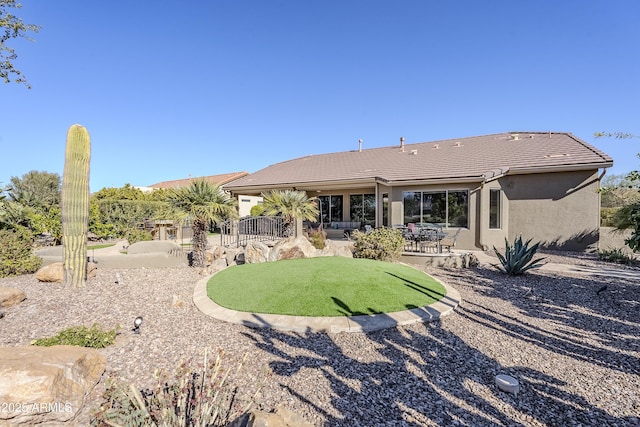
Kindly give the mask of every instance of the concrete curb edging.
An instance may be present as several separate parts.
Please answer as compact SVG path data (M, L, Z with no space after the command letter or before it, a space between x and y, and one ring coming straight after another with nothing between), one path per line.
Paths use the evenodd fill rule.
M420 322L428 322L436 320L452 312L462 302L459 292L452 287L437 279L444 286L446 294L441 300L428 306L396 312L372 315L323 317L316 317L264 314L244 312L228 309L218 305L207 296L207 284L212 275L197 281L194 290L193 301L197 308L207 315L219 320L254 328L270 328L283 331L336 333L345 332L370 332L390 328L401 325L408 325Z

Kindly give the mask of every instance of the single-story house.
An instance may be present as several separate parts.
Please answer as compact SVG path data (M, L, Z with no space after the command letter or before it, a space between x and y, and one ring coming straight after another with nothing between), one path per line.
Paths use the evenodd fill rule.
M386 147L356 150L307 156L275 164L226 184L224 188L236 195L257 195L275 189L296 189L318 198L321 215L320 221L326 227L339 222L356 221L376 227L388 227L413 223L436 223L449 230L460 230L455 247L469 249L504 247L504 238L512 241L517 236L542 242L543 246L571 250L582 250L597 242L599 234L600 214L599 183L606 169L614 164L611 157L569 133L547 132L513 132L430 142L406 143L402 137L399 144Z

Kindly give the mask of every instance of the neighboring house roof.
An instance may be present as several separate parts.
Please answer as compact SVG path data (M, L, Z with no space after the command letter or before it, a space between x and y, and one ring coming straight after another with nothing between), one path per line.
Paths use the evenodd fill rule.
M172 188L187 187L195 179L204 179L209 182L216 185L224 185L250 174L247 172L234 172L230 173L191 178L181 179L177 180L165 181L150 185L148 187L159 189L160 188L165 188L163 189Z
M272 165L235 181L224 188L235 192L252 189L265 189L287 185L301 189L319 185L330 186L368 184L378 181L388 185L409 184L415 181L486 181L497 178L505 174L534 173L551 171L584 170L611 167L614 161L609 156L569 133L514 132L429 142L415 143L385 147L306 156Z

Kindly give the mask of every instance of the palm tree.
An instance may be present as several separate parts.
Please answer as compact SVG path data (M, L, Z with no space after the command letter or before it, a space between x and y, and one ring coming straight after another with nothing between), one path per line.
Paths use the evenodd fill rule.
M212 184L204 179L196 179L191 182L190 186L176 189L170 190L167 199L169 210L163 214L181 222L191 219L193 234L192 241L193 251L192 266L197 267L204 267L206 259L207 233L211 225L222 221L227 218L237 216L236 204L234 199L217 185Z
M266 194L262 194L264 211L265 215L273 216L280 215L283 217L285 225L285 235L290 236L293 234L295 221L299 219L311 221L317 221L319 213L317 201L317 198L309 198L304 191L284 190L273 190Z

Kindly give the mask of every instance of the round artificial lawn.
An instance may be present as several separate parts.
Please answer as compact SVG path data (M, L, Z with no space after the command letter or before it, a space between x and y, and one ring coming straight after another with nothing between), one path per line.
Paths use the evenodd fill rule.
M338 257L320 257L316 258L287 260L267 263L236 265L214 275L207 284L207 295L219 305L231 309L248 312L308 316L349 316L400 311L429 305L441 299L446 294L443 285L428 275L413 268L400 264L369 260Z

